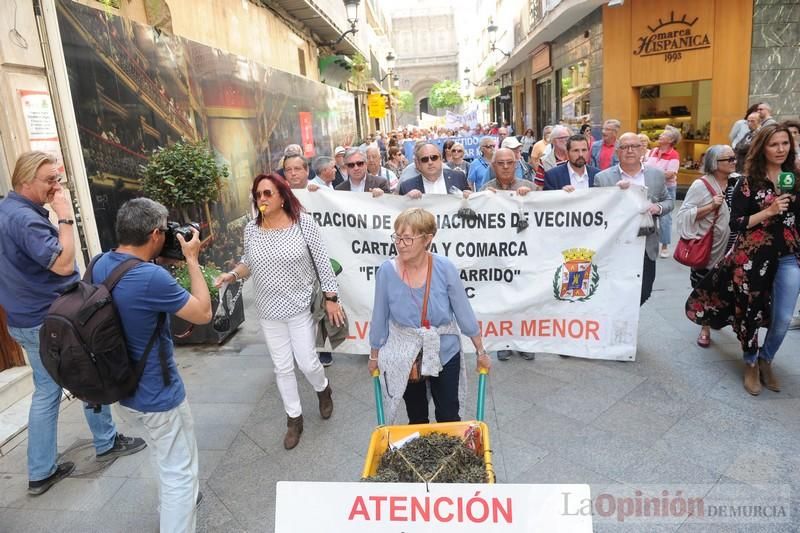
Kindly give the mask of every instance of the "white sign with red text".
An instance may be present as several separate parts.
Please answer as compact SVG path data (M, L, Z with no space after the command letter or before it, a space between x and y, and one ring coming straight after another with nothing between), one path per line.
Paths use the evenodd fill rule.
M564 505L567 500L589 501L591 489L586 484L562 485L493 484L437 484L411 483L330 483L281 481L277 483L275 533L363 532L378 533L382 532L405 533L433 532L572 533L592 533L592 517L590 513L578 513Z
M410 206L421 207L435 214L438 229L432 243L432 252L448 257L459 270L465 290L480 323L484 344L488 350L511 349L562 354L596 359L631 360L635 358L644 245L644 237L637 237L646 196L642 188L632 186L629 190L596 188L568 193L561 191L534 192L522 197L505 192L473 194L467 201L451 195L426 195L416 200L389 194L375 199L368 193L347 193L339 191L296 191L302 203L318 223L330 257L342 267L338 279L340 296L350 321L350 337L336 350L345 353L369 353L369 323L372 313L377 268L397 252L391 238L395 216ZM468 206L478 217L470 220L459 216L459 209Z

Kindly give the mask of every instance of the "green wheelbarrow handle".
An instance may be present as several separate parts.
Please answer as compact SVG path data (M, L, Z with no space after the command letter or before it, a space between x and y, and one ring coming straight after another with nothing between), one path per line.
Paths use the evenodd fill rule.
M379 426L385 425L385 418L383 405L382 398L382 394L380 380L380 371L377 369L375 369L372 374L373 378L374 392L376 405L377 417L377 422Z

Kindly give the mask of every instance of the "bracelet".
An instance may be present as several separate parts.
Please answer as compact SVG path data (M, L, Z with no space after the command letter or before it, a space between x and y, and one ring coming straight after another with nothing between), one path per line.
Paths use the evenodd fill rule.
M233 275L235 279L235 281L239 281L241 278L241 276L234 270L228 272Z
M484 349L482 349L478 351L477 350L476 355L479 357L483 356L488 355L488 352Z
M377 356L373 358L372 355L369 355L368 359L371 361L378 361L378 357Z

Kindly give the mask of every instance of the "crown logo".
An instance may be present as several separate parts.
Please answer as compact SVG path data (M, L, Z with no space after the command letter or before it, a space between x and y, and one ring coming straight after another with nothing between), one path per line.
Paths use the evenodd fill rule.
M595 251L585 248L570 248L572 249L563 250L562 254L565 263L578 261L583 262L591 262L595 253Z

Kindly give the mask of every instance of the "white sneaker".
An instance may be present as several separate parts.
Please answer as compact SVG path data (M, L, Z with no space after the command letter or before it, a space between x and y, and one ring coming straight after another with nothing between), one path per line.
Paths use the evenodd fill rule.
M662 248L659 255L660 255L661 258L669 258L670 256L669 249L665 248Z

